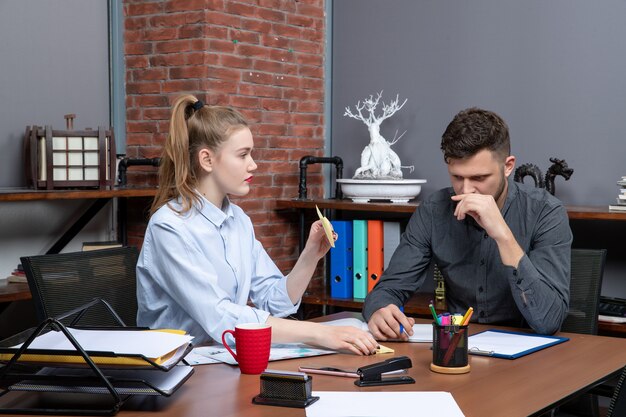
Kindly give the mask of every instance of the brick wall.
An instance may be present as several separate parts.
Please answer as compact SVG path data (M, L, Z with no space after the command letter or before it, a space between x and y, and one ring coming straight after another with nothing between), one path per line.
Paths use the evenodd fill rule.
M298 256L297 214L290 212L276 212L274 199L296 197L299 177L299 159L305 155L323 156L324 141L323 114L324 92L324 45L325 29L323 0L201 0L155 1L124 0L127 132L127 156L132 157L158 157L167 134L170 105L180 93L192 93L209 104L229 105L238 109L248 118L255 141L254 157L258 165L251 193L242 199L235 200L253 219L257 236L282 271L288 273ZM141 246L146 223L148 200L130 201L129 242ZM157 184L154 169L133 167L129 172L129 184ZM323 196L323 182L319 165L309 167L309 197Z

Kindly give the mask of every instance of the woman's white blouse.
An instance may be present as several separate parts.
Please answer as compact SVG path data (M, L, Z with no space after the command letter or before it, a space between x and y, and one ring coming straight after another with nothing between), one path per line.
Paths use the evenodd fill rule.
M269 315L284 317L297 311L299 304L294 305L289 298L286 287L287 278L279 270L255 237L251 221L241 208L225 200L221 210L203 198L202 207L194 207L186 215L180 215L171 208L179 210L181 206L174 200L159 209L150 219L137 265L138 325L153 328L168 328L183 329L195 337L194 344L215 341L221 342L222 331L233 328L236 324L254 322L265 322ZM255 307L248 306L249 299Z

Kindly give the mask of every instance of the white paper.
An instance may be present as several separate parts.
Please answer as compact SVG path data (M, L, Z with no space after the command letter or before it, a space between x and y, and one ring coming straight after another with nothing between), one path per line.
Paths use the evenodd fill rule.
M68 330L85 351L96 351L113 352L119 355L140 354L153 359L161 357L190 342L193 338L192 336L156 331L83 330L70 328ZM38 336L28 348L34 349L63 350L76 350L63 332L51 331L43 335Z
M452 396L449 392L333 392L313 391L312 396L320 396L320 399L306 408L306 417L395 417L399 416L424 417L442 416L449 417L464 417L463 413Z
M487 331L469 336L468 341L469 351L472 352L472 350L484 353L492 353L506 355L512 355L542 346L554 343L556 339L538 336Z
M409 336L409 342L432 343L433 337L432 324L413 324L413 336ZM324 322L321 324L337 326L352 326L365 331L369 331L367 323L356 318L345 318Z

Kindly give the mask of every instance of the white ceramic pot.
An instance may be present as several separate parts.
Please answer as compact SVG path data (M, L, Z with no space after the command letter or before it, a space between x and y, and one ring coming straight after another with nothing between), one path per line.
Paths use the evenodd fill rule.
M340 185L344 196L351 199L355 202L363 203L372 200L391 200L392 203L405 203L414 198L421 192L421 186L428 181L424 179L381 180L343 179L336 179Z

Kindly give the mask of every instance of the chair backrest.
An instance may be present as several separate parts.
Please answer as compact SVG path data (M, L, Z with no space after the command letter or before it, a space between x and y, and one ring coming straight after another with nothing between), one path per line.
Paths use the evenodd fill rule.
M615 417L626 416L626 391L624 387L626 383L626 367L625 367L615 388L610 404L607 415L607 417Z
M570 293L569 310L568 315L561 328L561 331L588 334L597 334L598 326L599 302L606 255L606 249L571 249L571 270Z
M69 253L31 256L21 258L33 299L38 320L41 321L49 317L56 317L83 305L96 298L101 298L110 304L127 326L136 326L137 301L136 296L136 265L139 251L133 247L117 248ZM90 308L77 324L85 326L109 326L117 324L104 305L100 304ZM76 315L61 320L67 325Z

